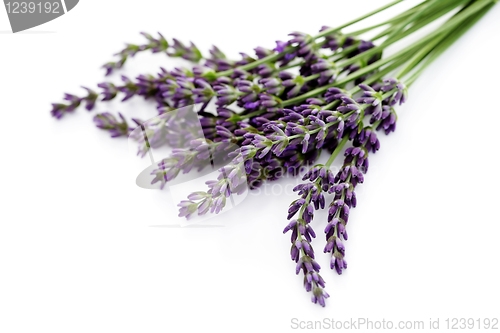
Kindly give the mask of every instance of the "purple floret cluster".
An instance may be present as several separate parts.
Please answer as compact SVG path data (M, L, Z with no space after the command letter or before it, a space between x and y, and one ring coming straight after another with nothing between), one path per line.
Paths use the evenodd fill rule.
M379 133L389 134L396 129L397 118L395 107L407 101L409 87L427 65L493 5L488 2L473 1L466 6L460 0L454 0L439 8L439 1L416 6L381 24L359 31L344 34L343 29L359 20L338 28L322 27L317 36L294 31L286 41L277 41L274 48L256 47L254 56L241 52L241 59L230 59L217 47L213 46L205 57L194 43L185 44L174 38L171 43L160 33L157 38L143 32L146 44L129 44L116 55L118 59L103 66L107 75L122 69L128 59L146 51L184 59L192 65L168 70L161 67L156 75L142 74L133 79L121 75L121 83L103 82L98 84L99 92L86 88L83 97L65 93L65 103L52 104L51 115L59 119L73 112L82 105L90 112L99 103L121 98L123 102L137 97L155 101L158 116L146 122L134 117L128 122L122 114L100 113L94 116L95 125L115 137L130 137L138 143L138 155L145 157L150 149L164 146L173 147L171 155L158 161L151 173L151 184L160 183L161 188L180 175L209 167L214 159L222 163L217 178L206 182L207 189L194 192L179 204L179 217L221 213L233 195L239 195L287 175L296 176L303 174L302 183L293 188L297 196L284 216L288 221L283 232L291 235L291 259L296 263L296 274L302 272L304 285L313 302L324 306L328 297L312 245L316 234L311 225L317 210L327 210L328 216L324 224L325 238L323 252L329 255L331 269L340 274L347 268L346 254L347 226L352 209L357 206L356 187L363 182L369 167L369 156L380 149ZM461 9L442 26L439 34L430 33L391 56L384 56L385 48L431 22L429 15L440 10L434 19L457 8ZM363 39L358 36L384 25L388 27L377 35ZM332 172L332 164L341 153L345 158L337 173ZM317 163L322 152L330 156L325 164ZM379 10L384 10L400 1L396 1ZM377 39L386 38L379 46ZM424 15L415 15L422 10Z

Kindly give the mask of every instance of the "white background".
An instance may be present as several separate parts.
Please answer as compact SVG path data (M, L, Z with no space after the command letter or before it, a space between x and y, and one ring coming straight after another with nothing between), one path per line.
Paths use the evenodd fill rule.
M161 32L167 37L194 41L205 54L212 43L217 45L229 56L236 59L240 51L251 53L255 46L273 47L275 41L296 30L313 34L323 25L338 25L386 3L382 1L294 1L110 1L86 0L61 18L19 34L11 34L5 10L0 9L0 92L2 159L1 171L2 215L0 227L0 332L257 332L285 332L291 330L291 319L307 320L366 318L373 320L424 320L441 318L441 329L448 317L469 318L499 317L500 273L498 266L500 222L498 215L498 152L499 90L498 41L500 4L492 10L425 72L411 88L409 102L399 109L398 130L389 136L381 135L381 150L370 158L371 167L358 191L358 207L351 213L346 258L350 266L341 277L328 268L328 256L323 253L326 214L318 212L313 223L318 236L313 243L330 295L325 309L311 303L289 257L289 235L282 235L289 203L296 198L292 193L279 193L281 187L296 180L282 180L273 190L250 196L239 207L211 220L226 227L198 228L164 227L181 222L173 217L175 206L167 194L135 186L135 158L124 139L110 139L108 134L93 127L91 114L82 109L58 122L49 115L50 103L62 101L63 92L82 94L81 84L93 87L104 80L101 65L127 42L142 42L139 31ZM160 65L170 68L179 63L160 55L139 55L127 64L124 72L133 77L141 72L155 73ZM154 106L135 98L126 106L118 103L99 104L98 111L120 111L144 119L155 114ZM372 19L372 23L397 13L415 3L410 0Z

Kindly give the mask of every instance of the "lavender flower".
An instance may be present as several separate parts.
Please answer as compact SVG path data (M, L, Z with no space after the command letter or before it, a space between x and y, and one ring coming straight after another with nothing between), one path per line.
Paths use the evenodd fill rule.
M86 109L89 111L93 109L95 105L96 101L98 97L98 94L89 88L82 87L87 90L87 96L81 98L75 95L69 94L65 94L64 100L71 102L69 104L55 103L52 104L52 108L51 113L52 116L58 119L62 118L64 114L74 111L77 107L81 105L82 102L86 104Z
M96 100L97 102L98 95L96 92L86 87L81 87L83 88L87 91L88 95L80 99L80 102L84 101L86 104L85 108L89 111L91 111L95 106Z
M246 191L246 174L251 173L252 159L255 155L255 148L248 146L244 146L236 152L232 152L233 160L229 164L219 169L219 175L217 180L207 181L209 190L205 192L195 192L188 196L189 200L183 201L178 205L180 207L179 216L185 216L188 218L197 210L199 215L203 215L209 212L217 214L222 211L226 204L226 200L234 193L240 195Z
M211 164L211 159L223 161L228 159L227 154L225 150L228 146L227 142L214 142L203 139L197 139L189 141L187 148L174 148L171 156L161 160L157 165L157 168L153 170L151 174L154 175L151 185L161 181L161 188L163 189L166 183L176 178L181 173L188 173L193 169L200 171ZM145 154L144 150L139 152Z
M384 80L385 85L381 87L381 91L387 92L396 89L396 91L393 96L392 95L389 99L389 104L392 106L398 103L400 104L400 105L406 101L408 94L407 88L406 85L395 78L390 78Z
M197 79L196 78L195 83L198 88L196 88L192 90L195 97L194 98L194 102L197 103L207 103L215 96L215 92L211 85L209 83L202 79Z
M325 205L325 199L322 191L330 186L330 181L333 181L333 174L323 165L317 165L312 168L304 175L303 180L309 180L309 182L296 186L293 190L298 192L300 198L292 202L288 211L288 221L297 214L297 219L292 220L285 228L283 232L292 231L291 239L292 245L290 253L292 260L296 262L296 275L302 270L304 275L304 286L307 292L313 291L312 302L325 306L325 299L329 297L328 293L324 290L325 284L322 278L319 274L320 267L314 259L314 253L311 243L312 238L315 238L315 234L310 224L314 216L314 210L323 209Z
M391 26L371 40L363 40L359 36L379 25L347 34L341 30L348 25L334 29L323 27L316 37L295 31L287 42L278 41L273 50L262 47L255 48L255 57L241 52L241 60L231 60L215 45L209 51L210 56L205 59L193 43L186 45L175 39L170 43L160 34L159 39L143 33L148 44L139 45L129 44L118 55L118 60L105 65L108 74L124 65L127 59L142 51L163 52L170 56L184 58L197 64L190 68L179 67L169 70L162 68L156 75L142 74L135 78L122 77L122 82L104 82L98 85L102 92L97 93L87 88L87 96L64 94L65 103L53 104L51 113L57 119L83 105L90 111L95 107L97 100L108 101L119 97L124 101L136 96L155 101L158 116L146 122L131 118L139 127L132 131L121 114L117 118L107 112L94 116L96 126L110 132L112 137L128 135L138 143L138 155L144 156L150 149L168 145L173 148L171 155L159 161L151 174L152 184L159 183L162 187L182 173L201 170L216 160L225 163L214 180L206 182L207 190L193 192L179 204L179 216L189 218L195 215L217 214L225 209L232 196L257 188L266 182L277 180L285 174L297 175L309 167L303 178L304 182L293 188L298 195L288 209L286 232L291 231L291 259L296 262L296 274L303 272L305 290L311 293L311 301L324 306L328 296L311 243L315 235L311 225L317 210L328 209L328 220L325 229L326 241L324 252L329 254L331 268L340 274L347 268L346 256L347 226L352 209L357 205L356 186L362 182L369 167L368 155L377 151L380 146L376 130L389 134L396 129L397 115L393 107L406 101L408 87L436 57L474 20L489 9L489 4L451 1L446 10L459 12L442 26L442 34L431 33L388 58L382 55L385 48L421 26L419 9L444 14L440 1L416 7L383 25ZM329 167L349 140L353 145L345 150L344 164L335 176ZM332 152L326 164L315 164L321 152ZM191 117L185 109L194 103L201 106ZM397 72L397 77L383 80L386 73ZM375 46L374 41L389 35L381 45ZM326 203L328 193L333 197L330 204ZM238 148L229 154L232 145Z
M167 50L167 54L172 57L181 57L185 59L196 63L200 61L202 57L201 53L192 41L189 46L186 46L180 41L174 38L174 43L175 44L171 45L172 51Z
M121 57L118 61L114 62L109 62L102 66L106 69L106 75L110 75L114 70L122 68L128 58L135 56L139 52L147 50L152 50L153 53L161 52L167 50L169 45L167 41L162 34L158 33L159 38L155 38L144 32L140 33L148 40L147 44L138 45L134 44L128 44L124 49L114 55Z

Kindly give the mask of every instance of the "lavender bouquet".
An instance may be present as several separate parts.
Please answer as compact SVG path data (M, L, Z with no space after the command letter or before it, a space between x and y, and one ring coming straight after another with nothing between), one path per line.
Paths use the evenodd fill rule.
M171 43L160 34L156 37L142 32L147 42L141 45L129 44L117 54L117 60L104 65L107 75L122 68L128 59L140 52L151 51L185 59L193 63L192 68L162 69L157 75L141 74L134 81L122 75L122 83L99 83L100 93L88 88L84 97L65 94L66 104L53 104L51 114L59 119L82 105L91 112L97 102L109 101L121 96L123 102L136 95L156 101L159 116L145 129L143 121L134 118L130 121L107 112L94 116L95 126L108 131L114 137L131 135L139 144L138 155L145 156L150 149L167 145L175 148L170 156L157 162L149 180L162 186L181 174L209 166L209 156L218 155L225 165L220 168L218 178L207 182L207 190L193 193L179 204L181 217L219 213L231 196L241 194L245 188L254 189L266 182L278 179L286 174L298 175L303 168L309 168L301 180L305 182L293 188L298 197L289 205L284 233L291 233L291 258L296 264L296 274L303 272L305 290L312 293L312 301L323 306L328 295L311 243L316 234L310 223L318 209L328 209L328 219L325 224L324 252L331 257L330 268L341 274L347 268L345 244L350 210L357 206L355 187L363 181L369 167L369 156L380 149L377 133L391 134L396 128L397 117L395 107L407 101L408 89L425 69L494 5L495 0L427 0L386 21L357 31L345 32L348 27L403 1L398 0L336 28L324 26L316 36L294 31L286 41L277 41L274 49L256 47L254 57L241 52L241 60L230 60L214 45L206 58L192 42L188 46L175 38ZM448 18L440 26L409 45L390 55L383 54L386 48L442 17ZM194 120L200 123L202 137L187 130L192 119L174 111L192 105L200 106ZM345 163L335 175L331 169L331 165L343 150ZM321 152L331 155L325 164L315 164ZM361 38L382 27L382 32L368 38ZM228 145L233 145L237 148L228 153Z

